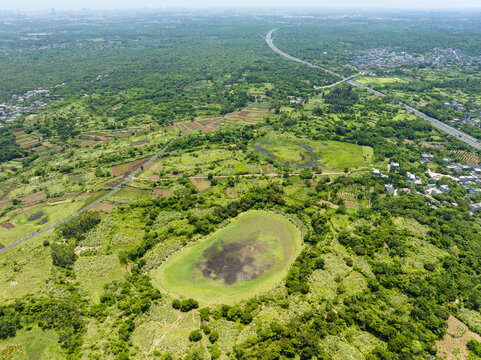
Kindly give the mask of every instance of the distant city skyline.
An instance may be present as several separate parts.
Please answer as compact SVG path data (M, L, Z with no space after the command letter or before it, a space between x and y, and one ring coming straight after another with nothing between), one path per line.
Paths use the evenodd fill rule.
M310 0L267 0L263 1L247 0L233 0L229 1L211 0L200 1L188 0L179 0L175 1L167 0L77 0L17 0L12 2L6 1L0 5L0 9L5 10L37 11L54 9L59 10L103 9L124 9L147 8L225 8L233 7L238 8L242 7L257 8L267 7L274 8L319 8L342 9L350 8L355 9L456 9L481 8L480 0L465 0L456 2L445 0L405 0L401 2L392 0L364 0L361 5L357 0L324 0L320 1Z

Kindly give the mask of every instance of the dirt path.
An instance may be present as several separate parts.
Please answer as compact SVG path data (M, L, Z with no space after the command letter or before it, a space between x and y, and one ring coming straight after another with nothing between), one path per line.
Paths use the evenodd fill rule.
M15 185L15 183L13 183L0 197L0 201L4 200L13 189Z

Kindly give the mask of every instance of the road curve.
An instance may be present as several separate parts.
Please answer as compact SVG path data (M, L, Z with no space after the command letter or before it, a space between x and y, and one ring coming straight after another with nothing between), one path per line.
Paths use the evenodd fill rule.
M209 124L200 127L178 136L177 138L173 139L169 142L142 166L137 169L133 172L120 184L114 189L93 203L82 209L70 216L54 224L32 234L24 238L1 249L0 250L0 254L35 237L59 226L77 216L91 209L96 205L107 199L116 193L139 173L142 169L144 167L148 166L167 150L170 145L177 140L186 136L194 132L196 132L213 124L217 123L234 116L237 115L248 108L253 105L252 103L244 108L221 119Z
M398 103L401 107L419 117L429 122L434 127L479 150L481 150L481 142L473 137L438 120L433 118L410 106L402 103ZM275 52L289 60L304 64L310 67L318 69L337 77L342 78L342 76L330 70L310 63L292 56L278 49L274 44L272 40L272 34L278 29L274 29L269 31L266 37L266 41L270 48ZM338 83L346 82L355 87L363 89L376 96L382 97L387 96L383 93L375 90L352 79L352 76L343 79Z

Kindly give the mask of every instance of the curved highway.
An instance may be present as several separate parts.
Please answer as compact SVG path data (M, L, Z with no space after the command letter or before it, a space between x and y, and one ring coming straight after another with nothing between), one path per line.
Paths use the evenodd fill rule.
M167 150L170 145L177 140L190 134L196 132L213 124L217 123L234 116L249 108L253 104L249 104L248 106L219 120L190 131L179 136L168 143L149 160L129 175L124 181L111 191L102 197L86 207L70 216L62 220L57 223L47 227L24 238L1 249L0 252L1 253L10 249L39 235L57 227L75 217L91 209L96 205L107 199L119 191L125 185L135 177L142 169L144 167L148 166Z
M399 105L406 110L427 121L434 127L479 150L481 150L481 142L469 135L425 114L418 110L406 104L400 103ZM282 51L275 46L272 39L272 34L278 29L274 29L269 31L266 37L266 41L270 48L275 52L289 60L303 64L313 68L319 69L336 77L342 78L342 76L332 71L292 56ZM370 88L352 79L352 76L340 80L338 83L346 82L355 87L363 89L374 95L381 97L387 96L385 94Z

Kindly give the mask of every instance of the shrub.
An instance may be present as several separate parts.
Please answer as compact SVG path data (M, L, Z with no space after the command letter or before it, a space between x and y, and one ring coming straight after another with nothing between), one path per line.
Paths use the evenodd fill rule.
M175 298L172 302L172 307L175 309L180 309L181 305L181 304L180 300L176 299Z
M199 307L198 302L195 300L190 298L182 301L180 306L180 310L183 312L188 312Z
M214 331L211 331L208 337L210 342L213 343L215 343L219 338L219 334L216 330L212 330Z
M189 335L189 340L192 342L197 342L201 340L202 338L202 333L200 329L199 329L192 331Z

